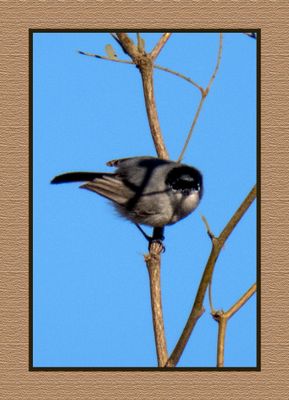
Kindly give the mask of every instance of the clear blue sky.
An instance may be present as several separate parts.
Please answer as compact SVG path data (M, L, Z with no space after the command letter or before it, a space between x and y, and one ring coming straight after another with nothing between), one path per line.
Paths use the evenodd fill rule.
M50 181L55 175L70 171L112 171L104 164L111 159L142 155L155 155L146 115L139 72L135 67L79 55L77 50L105 55L104 46L112 43L120 58L126 58L108 33L34 33L33 60L33 182L34 190L33 233L34 337L33 350L35 367L152 367L157 365L151 315L148 278L143 256L147 251L147 243L133 225L118 217L107 200L91 192L78 189L78 184L51 185ZM169 353L173 350L189 314L211 245L199 213L206 217L214 234L218 235L256 181L256 41L241 33L225 33L220 70L205 102L184 160L202 171L204 178L204 197L197 211L184 220L166 229L165 250L162 260L162 286L164 318ZM214 308L227 310L256 281L256 206L254 202L227 242L216 264L213 286ZM198 90L183 80L164 72L155 70L155 92L162 131L171 159L178 158L193 118L200 95ZM174 33L156 62L186 75L205 87L215 67L219 40L218 33ZM248 367L256 365L256 295L229 321L225 349L225 366ZM199 321L178 366L211 367L216 366L217 323L211 318L207 295L204 304L206 312ZM142 34L150 51L161 34Z

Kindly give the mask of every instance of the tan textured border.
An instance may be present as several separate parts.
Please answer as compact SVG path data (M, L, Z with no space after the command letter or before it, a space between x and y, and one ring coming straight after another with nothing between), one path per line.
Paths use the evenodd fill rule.
M289 9L287 0L271 1L196 0L184 1L116 1L96 0L30 1L0 0L1 58L0 77L1 81L0 200L0 234L1 240L0 253L1 289L0 310L1 374L0 397L7 399L148 399L164 399L168 398L185 399L197 398L224 399L279 399L288 397L289 341L288 330L288 266L284 257L288 252L288 179L286 175L288 168L288 89L289 61L288 32ZM87 372L39 371L29 372L28 365L28 138L28 28L121 28L187 28L262 28L262 133L261 137L262 165L262 372L222 372L127 372L105 372L95 371Z

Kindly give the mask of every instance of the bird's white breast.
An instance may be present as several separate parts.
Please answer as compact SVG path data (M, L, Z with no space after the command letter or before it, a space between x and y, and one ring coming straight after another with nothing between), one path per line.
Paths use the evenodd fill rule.
M174 213L172 217L172 223L174 223L190 214L198 205L200 200L199 194L196 190L189 195L186 196L181 193L175 193L177 200L175 207Z

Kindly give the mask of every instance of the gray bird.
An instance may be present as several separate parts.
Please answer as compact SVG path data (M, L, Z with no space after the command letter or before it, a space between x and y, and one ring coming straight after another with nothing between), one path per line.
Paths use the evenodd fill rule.
M146 156L113 160L106 164L117 168L114 173L82 172L70 172L55 177L50 183L54 184L81 181L87 182L79 187L95 192L111 201L120 215L136 224L141 224L159 228L173 224L189 215L199 205L203 192L203 181L201 173L194 167L172 161Z

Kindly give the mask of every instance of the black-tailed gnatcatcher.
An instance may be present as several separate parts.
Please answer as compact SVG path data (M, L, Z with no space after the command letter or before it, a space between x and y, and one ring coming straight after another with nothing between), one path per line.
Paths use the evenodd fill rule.
M172 161L146 156L113 160L106 164L117 168L115 173L81 172L72 172L63 174L55 177L51 182L55 184L82 181L87 182L79 187L90 190L112 201L116 209L122 216L136 224L142 224L158 228L173 224L190 214L198 205L202 196L203 191L202 176L198 170L190 166Z

